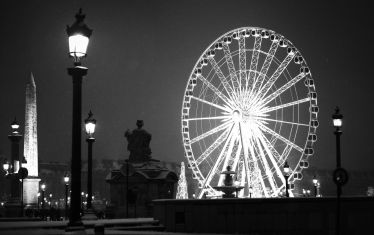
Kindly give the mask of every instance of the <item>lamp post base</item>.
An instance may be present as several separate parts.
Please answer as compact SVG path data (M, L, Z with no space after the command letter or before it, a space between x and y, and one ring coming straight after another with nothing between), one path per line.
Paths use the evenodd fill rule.
M82 216L82 220L96 220L98 219L93 210L94 209L87 209L84 214L84 216Z

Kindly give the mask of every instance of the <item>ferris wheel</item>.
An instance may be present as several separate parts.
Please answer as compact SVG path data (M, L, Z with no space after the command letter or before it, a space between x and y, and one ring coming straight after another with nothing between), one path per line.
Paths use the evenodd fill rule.
M221 194L212 187L223 185L223 177L221 173L229 165L236 173L236 184L245 187L240 192L239 197L275 197L285 190L285 182L283 174L283 165L287 162L290 167L289 183L291 196L297 180L302 180L302 169L309 166L308 158L313 155L313 144L317 140L316 129L318 125L317 117L318 113L317 95L311 73L305 59L292 43L283 36L273 31L256 27L243 27L228 32L218 38L204 51L196 63L189 77L183 99L181 119L184 150L188 165L198 183L198 199L204 195L217 196Z

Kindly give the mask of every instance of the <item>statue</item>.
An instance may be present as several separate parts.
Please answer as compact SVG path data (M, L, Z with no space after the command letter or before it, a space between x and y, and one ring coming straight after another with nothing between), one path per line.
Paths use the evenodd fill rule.
M124 135L126 138L128 142L128 146L127 148L130 152L129 161L132 162L142 162L149 161L151 158L151 150L149 146L150 144L151 138L151 134L149 134L146 130L142 129L143 125L144 125L143 120L137 120L137 129L132 130L134 131L126 130L126 131Z

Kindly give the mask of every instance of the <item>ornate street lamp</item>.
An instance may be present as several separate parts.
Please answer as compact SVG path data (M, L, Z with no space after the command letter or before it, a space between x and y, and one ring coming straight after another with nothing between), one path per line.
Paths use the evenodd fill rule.
M335 133L336 139L336 168L333 173L333 178L334 182L337 186L337 201L336 222L336 234L339 235L340 233L340 199L342 192L342 186L346 184L348 181L348 177L349 179L348 173L345 169L341 167L341 158L340 137L342 133L341 129L343 122L343 116L340 112L340 111L339 107L336 107L335 112L332 116L333 124L335 128L334 135Z
M71 202L69 218L69 222L66 231L83 230L85 229L81 220L80 210L81 202L80 194L81 188L81 127L82 113L81 109L82 103L82 82L83 76L87 75L87 68L81 66L81 59L87 55L87 48L92 31L84 22L85 15L82 14L81 8L76 16L75 15L76 21L70 26L68 26L66 31L69 39L69 56L73 58L74 63L74 67L68 68L68 74L72 76L73 84L73 102L72 135L72 147L71 170Z
M87 48L89 43L89 39L92 33L92 31L84 22L85 15L82 14L82 9L79 9L78 15L77 13L75 17L76 19L72 26L67 26L67 30L66 31L68 35L69 45L69 57L73 57L75 65L81 65L81 60L82 58L87 56Z
M314 176L312 181L314 185L314 192L316 198L318 194L317 192L318 178L317 180L316 176Z
M95 131L96 124L96 120L93 118L93 114L90 109L90 112L88 113L88 117L85 120L85 127L87 136L86 141L88 144L88 160L87 189L87 204L86 206L87 212L94 216L94 214L92 210L92 152L93 144L95 141L95 137L94 139L93 135Z
M289 197L289 187L288 180L290 173L290 168L287 162L288 161L286 161L283 168L285 180L286 192L286 197Z
M69 175L68 174L67 172L64 177L65 189L65 219L69 218L68 217L68 190L70 179Z

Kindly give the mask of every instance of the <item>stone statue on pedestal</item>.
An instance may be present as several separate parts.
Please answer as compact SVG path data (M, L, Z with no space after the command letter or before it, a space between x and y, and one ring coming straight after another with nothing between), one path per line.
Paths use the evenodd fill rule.
M129 161L132 162L145 162L150 160L151 158L151 150L149 146L150 145L151 137L152 137L150 133L143 129L142 128L144 124L143 120L137 120L137 129L132 130L134 131L127 130L124 135L126 138L128 142L128 144L127 148L130 152Z

